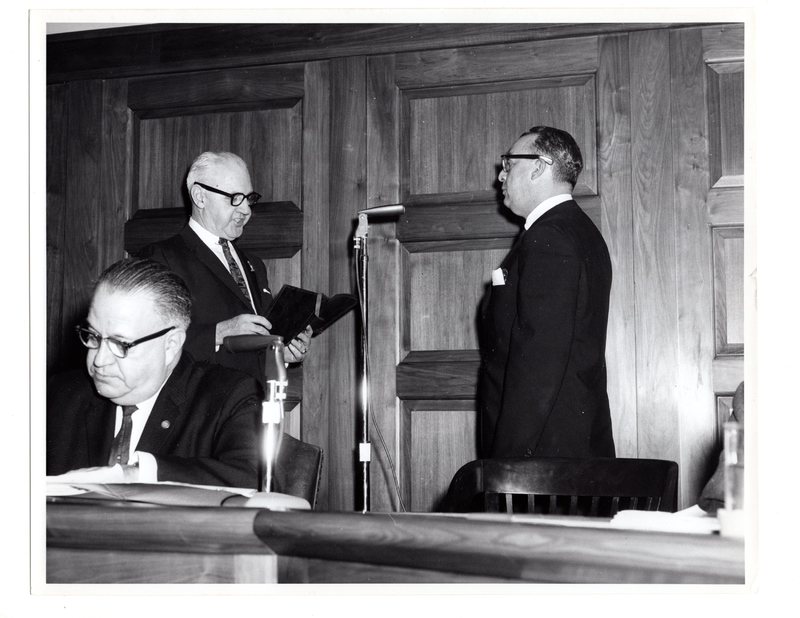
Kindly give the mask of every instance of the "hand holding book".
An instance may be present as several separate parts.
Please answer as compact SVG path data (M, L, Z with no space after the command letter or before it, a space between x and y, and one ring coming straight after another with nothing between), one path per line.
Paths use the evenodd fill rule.
M329 298L320 292L316 292L289 285L284 285L274 299L266 315L272 326L270 330L270 334L282 336L285 343L290 342L310 324L313 331L313 336L317 336L342 317L357 305L357 299L351 294L338 294Z

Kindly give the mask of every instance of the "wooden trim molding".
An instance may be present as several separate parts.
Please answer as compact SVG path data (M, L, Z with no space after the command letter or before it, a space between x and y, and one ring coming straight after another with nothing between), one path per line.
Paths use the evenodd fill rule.
M236 246L262 259L289 258L296 254L302 247L303 228L303 213L293 202L273 202L271 203L258 203L252 207L253 215ZM159 209L140 209L125 224L124 248L130 254L135 254L150 243L162 240L180 232L187 222L187 211L182 207Z

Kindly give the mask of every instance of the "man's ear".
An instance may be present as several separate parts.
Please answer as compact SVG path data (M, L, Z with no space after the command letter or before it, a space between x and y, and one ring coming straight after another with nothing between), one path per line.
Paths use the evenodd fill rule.
M175 357L179 355L186 339L186 331L180 328L176 328L166 334L166 343L165 347L166 361L167 364L171 363Z
M534 161L533 171L531 172L530 179L534 180L538 177L543 175L546 171L547 166L542 160L538 159Z
M198 184L193 184L190 190L190 195L193 205L199 208L203 208L204 206L205 193L202 188Z

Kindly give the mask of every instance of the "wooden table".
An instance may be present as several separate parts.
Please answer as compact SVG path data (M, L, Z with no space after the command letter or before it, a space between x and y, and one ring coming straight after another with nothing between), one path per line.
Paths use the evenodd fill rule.
M169 507L110 502L84 504L66 500L50 500L47 506L47 583L148 582L264 583L275 582L544 582L583 583L683 583L744 584L744 541L717 536L621 530L594 520L583 526L565 526L557 519L533 515L522 521L512 521L510 515L468 515L373 513L275 512L258 509L219 507Z

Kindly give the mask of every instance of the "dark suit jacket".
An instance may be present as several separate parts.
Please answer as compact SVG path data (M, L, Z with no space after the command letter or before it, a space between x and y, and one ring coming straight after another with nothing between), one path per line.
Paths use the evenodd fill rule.
M217 323L242 314L253 314L253 308L243 294L228 271L214 254L187 225L180 233L167 239L147 246L140 253L140 257L148 257L162 263L180 276L188 286L192 297L192 316L184 348L197 360L214 362L246 372L263 383L264 377L264 355L258 352L244 353L229 353L222 346L215 354L215 331ZM272 301L266 270L262 261L251 257L237 248L243 267L243 274L247 278L257 313L264 316Z
M573 200L549 210L521 235L501 265L507 275L505 285L491 287L482 304L480 321L482 366L479 388L482 452L483 457L548 456L576 457L615 456L606 386L605 346L611 275L611 266L607 247L597 228Z
M136 449L154 454L158 467L158 480L236 487L258 488L258 438L260 410L259 386L254 379L237 371L207 363L195 363L184 353L158 396ZM47 475L57 475L73 469L107 465L114 432L115 404L97 394L92 381L84 369L55 376L48 385L47 402Z

